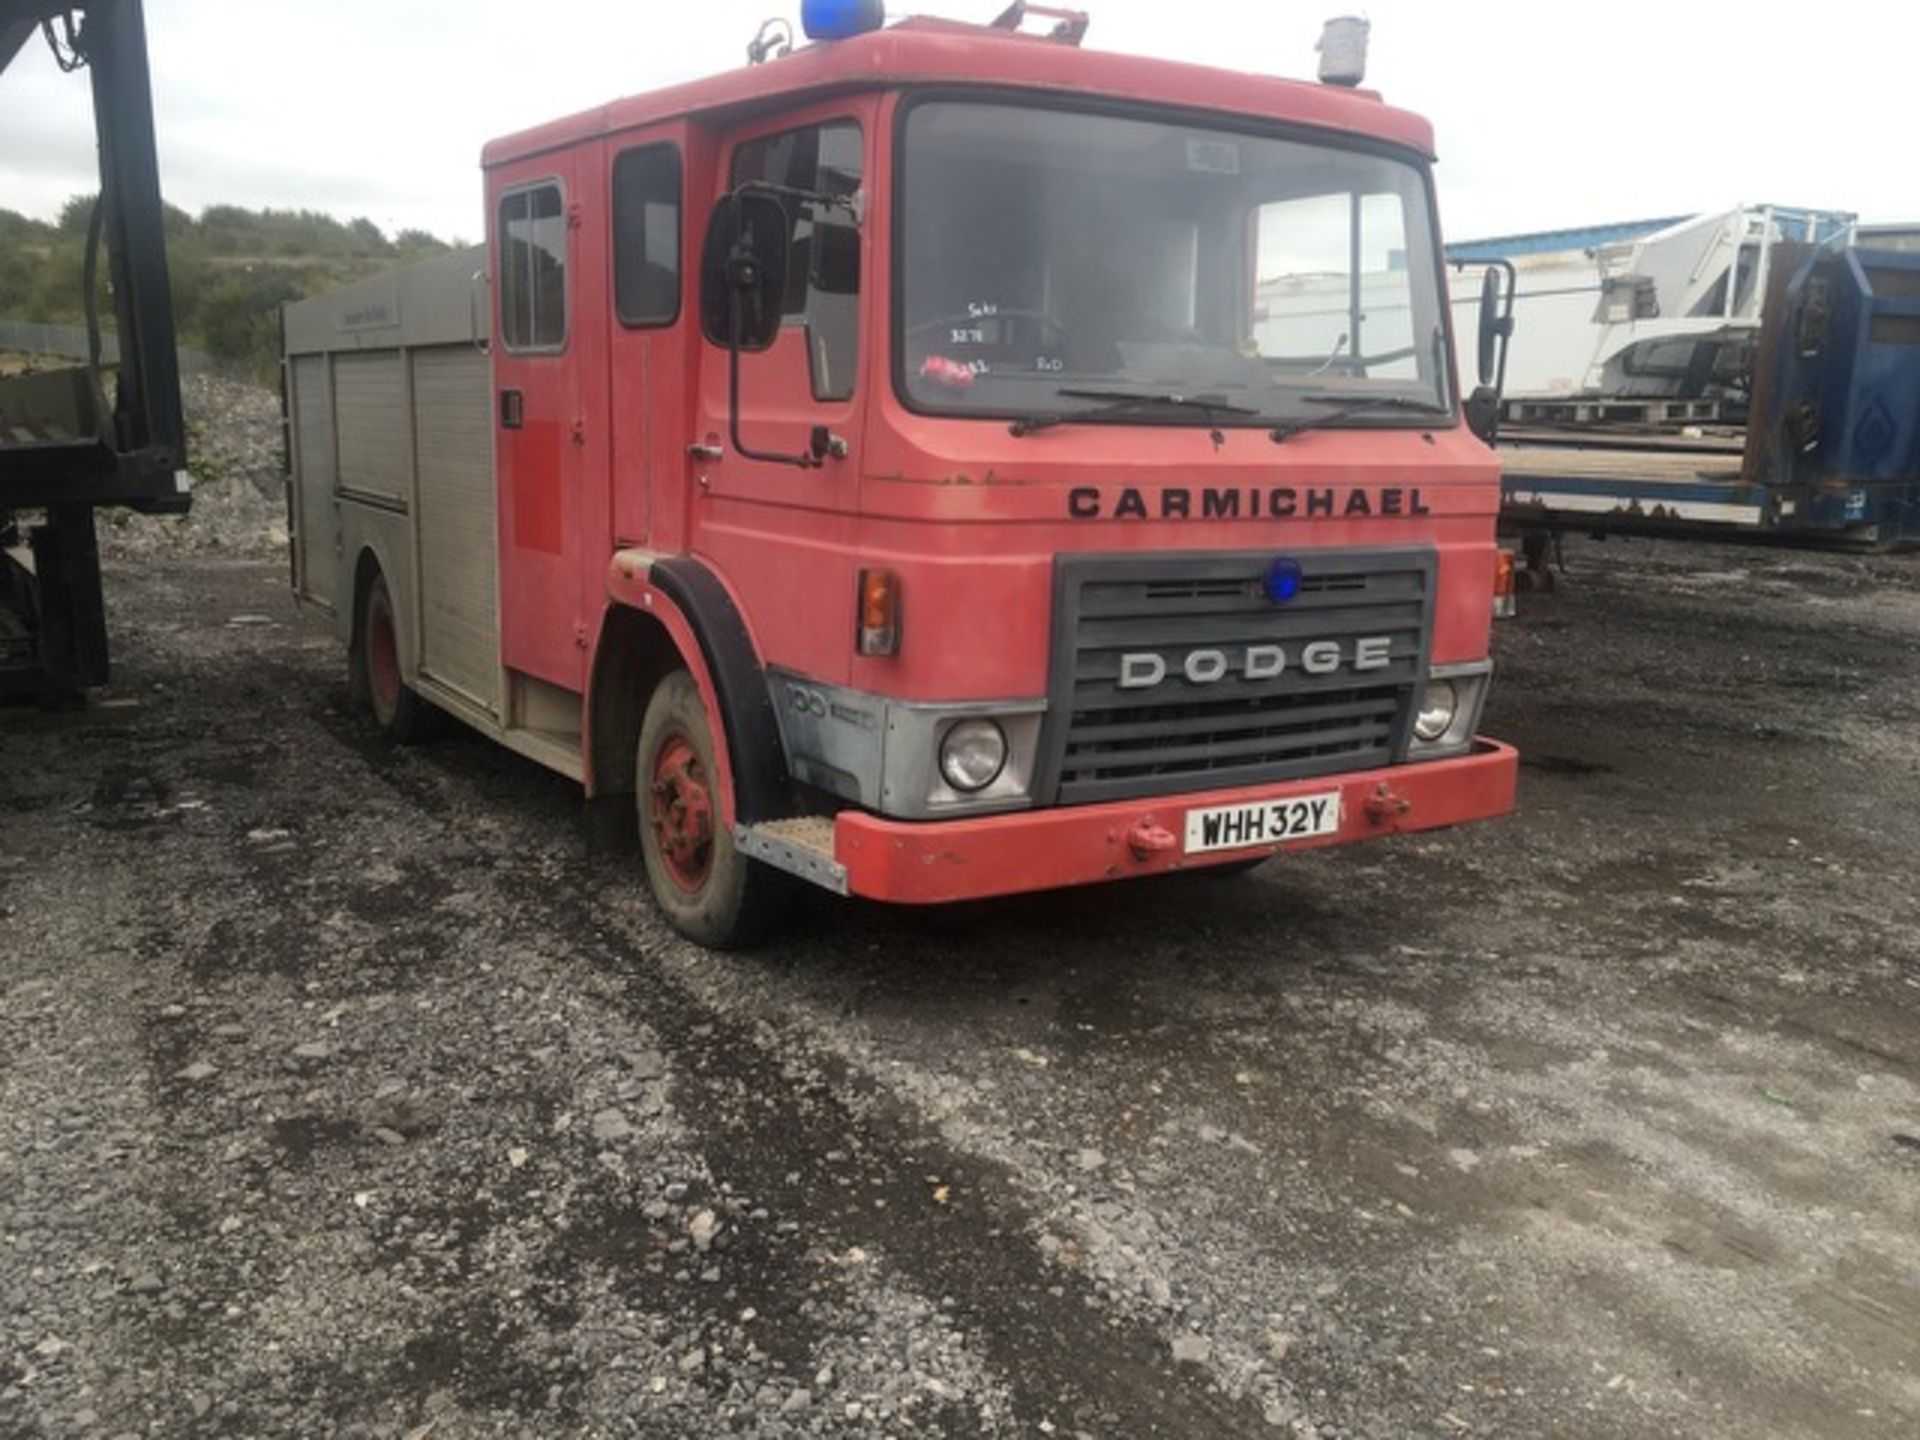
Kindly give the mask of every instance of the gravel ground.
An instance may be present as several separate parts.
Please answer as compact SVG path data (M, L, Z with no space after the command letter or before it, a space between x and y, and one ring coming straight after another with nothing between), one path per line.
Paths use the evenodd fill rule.
M0 1433L9 1436L1216 1436L1911 1436L1920 1425L1920 939L1920 562L1670 546L1575 546L1573 573L1498 632L1501 676L1488 726L1526 753L1520 812L1500 825L1283 860L1235 882L1194 877L919 914L813 899L787 942L749 957L714 958L675 939L649 908L633 860L587 854L576 789L471 735L391 752L349 708L336 647L287 600L282 562L187 542L164 565L122 558L109 573L117 681L83 713L0 710Z

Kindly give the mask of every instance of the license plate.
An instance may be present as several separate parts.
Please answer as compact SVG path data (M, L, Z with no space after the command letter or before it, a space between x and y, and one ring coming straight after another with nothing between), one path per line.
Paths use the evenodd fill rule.
M1341 796L1339 791L1283 799L1190 810L1187 814L1184 852L1188 855L1243 848L1336 834L1341 821Z

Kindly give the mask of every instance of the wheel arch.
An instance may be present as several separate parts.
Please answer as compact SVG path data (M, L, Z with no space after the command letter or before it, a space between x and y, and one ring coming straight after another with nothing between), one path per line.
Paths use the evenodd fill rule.
M792 788L764 669L732 598L711 571L690 556L636 563L616 561L614 600L603 616L589 673L583 759L587 793L591 801L634 794L636 750L642 718L653 689L676 667L689 669L715 724L713 737L722 761L721 809L728 822L750 823L793 813Z
M635 749L646 705L655 688L668 674L688 661L669 629L658 617L629 603L610 604L601 624L589 680L584 766L588 799L632 794L635 788Z

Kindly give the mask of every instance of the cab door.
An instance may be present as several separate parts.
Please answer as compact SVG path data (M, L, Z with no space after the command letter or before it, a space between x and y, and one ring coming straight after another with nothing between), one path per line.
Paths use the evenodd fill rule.
M759 182L782 200L789 223L789 257L779 334L770 348L740 358L739 430L747 455L732 445L724 313L702 313L700 388L691 450L695 500L693 547L715 561L746 603L764 658L826 679L845 680L851 663L860 435L875 357L863 353L862 294L871 290L872 247L861 230L873 111L865 101L808 107L735 133L721 146L717 191ZM809 454L816 429L832 444L818 464L791 464L772 457Z
M510 181L497 190L490 218L497 316L494 362L494 421L498 443L501 651L504 666L576 692L584 689L583 579L592 509L588 492L591 473L585 375L591 345L576 323L575 294L581 269L579 213L569 165L544 162L539 174Z

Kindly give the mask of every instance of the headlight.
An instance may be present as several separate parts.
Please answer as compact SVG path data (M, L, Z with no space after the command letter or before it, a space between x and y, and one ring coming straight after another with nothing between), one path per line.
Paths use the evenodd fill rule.
M1008 747L1005 733L997 722L991 719L978 718L959 721L947 730L940 747L940 766L943 777L954 790L970 794L985 789L999 776L1007 761Z
M1453 723L1459 704L1458 692L1453 682L1446 679L1430 679L1425 687L1420 710L1415 720L1414 733L1419 740L1430 743L1437 742L1446 736Z

